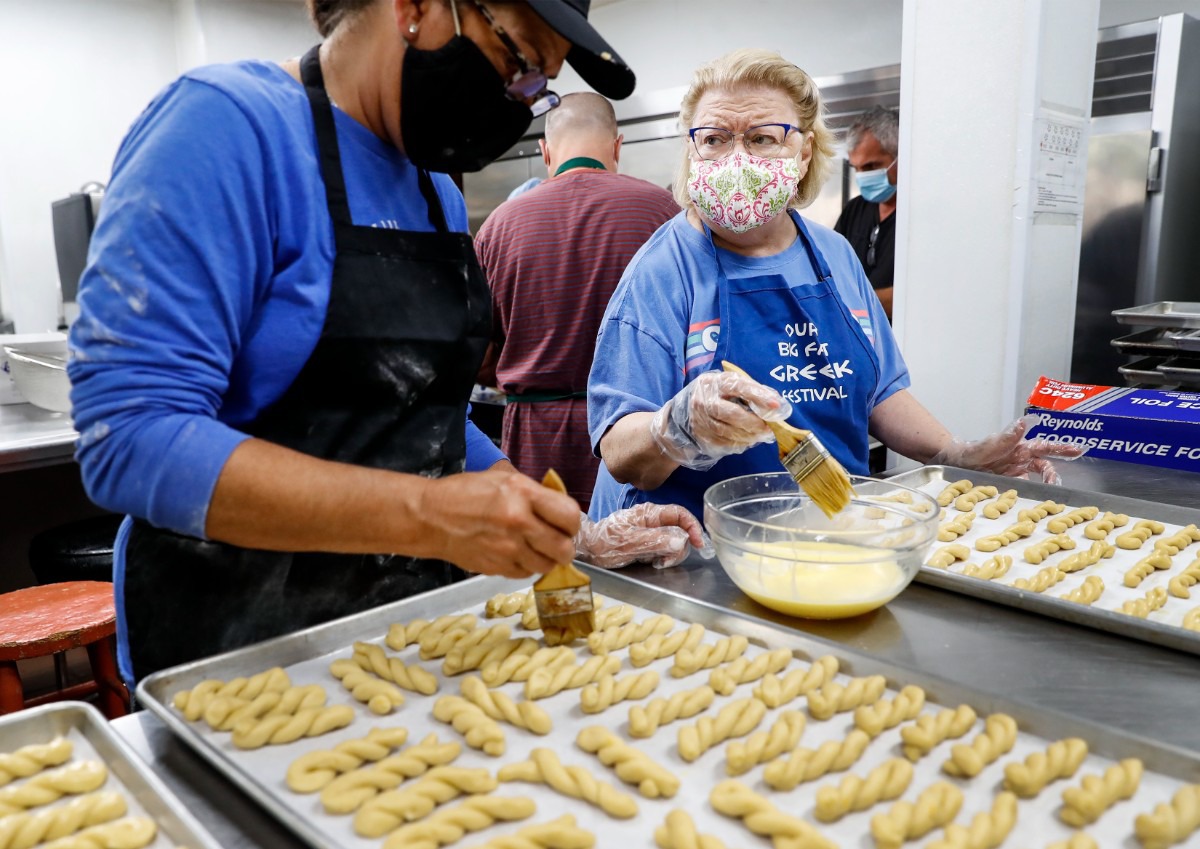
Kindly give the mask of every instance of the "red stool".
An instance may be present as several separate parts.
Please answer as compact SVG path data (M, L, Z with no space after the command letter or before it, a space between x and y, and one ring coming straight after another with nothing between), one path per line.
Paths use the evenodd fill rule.
M97 581L72 581L39 586L0 595L0 715L39 704L67 699L77 699L99 692L101 710L110 719L125 715L129 708L128 693L118 674L115 658L115 639L116 621L112 583ZM64 688L44 696L26 700L16 661L53 655L82 645L87 650L94 680Z

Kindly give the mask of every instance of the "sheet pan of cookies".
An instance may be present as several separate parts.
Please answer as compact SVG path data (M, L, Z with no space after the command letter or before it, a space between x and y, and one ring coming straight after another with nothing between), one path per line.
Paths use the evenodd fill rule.
M937 496L942 509L938 540L916 580L1058 618L1200 654L1200 533L1197 510L933 465L898 475L890 480Z
M153 675L139 687L139 698L199 753L314 847L360 849L660 847L946 847L1001 846L1164 846L1187 839L1200 825L1200 756L1010 702L816 641L805 635L591 569L599 631L566 647L545 647L527 596L502 579L479 578L316 628Z
M218 849L219 844L187 812L171 792L109 727L103 716L87 702L62 702L0 716L0 846L4 849L102 849L171 849Z

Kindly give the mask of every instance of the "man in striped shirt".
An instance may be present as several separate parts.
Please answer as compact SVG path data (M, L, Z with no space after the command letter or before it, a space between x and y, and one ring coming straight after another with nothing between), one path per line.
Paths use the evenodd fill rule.
M596 93L577 93L564 96L560 105L547 115L545 138L539 143L550 179L501 205L485 221L475 238L476 250L493 292L493 349L486 362L495 363L495 376L482 374L479 382L500 387L507 395L502 434L502 449L519 470L537 479L551 466L560 473L570 493L587 511L599 463L591 450L587 425L586 388L599 325L608 302L629 260L657 228L680 211L669 190L616 171L622 142L612 104Z

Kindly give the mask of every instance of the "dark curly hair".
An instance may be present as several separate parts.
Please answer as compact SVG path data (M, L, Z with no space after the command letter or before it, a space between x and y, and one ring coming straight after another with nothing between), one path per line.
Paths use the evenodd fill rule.
M321 37L328 37L346 17L351 16L373 4L376 0L306 0L309 15Z

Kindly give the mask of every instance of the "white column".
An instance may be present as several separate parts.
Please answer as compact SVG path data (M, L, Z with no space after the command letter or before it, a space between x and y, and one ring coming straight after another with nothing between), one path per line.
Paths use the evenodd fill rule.
M1054 114L1089 118L1100 0L1017 0L964 4L951 0L905 0L902 50L900 151L894 316L897 335L912 374L914 394L960 438L976 438L994 432L1017 416L1038 375L1069 377L1080 233L1080 216L1060 213L1032 214L1038 164L1039 118Z

